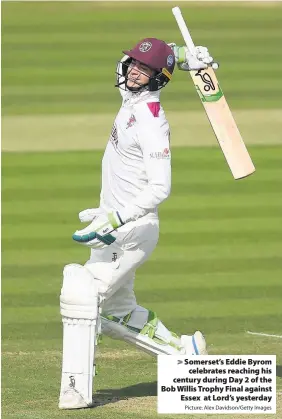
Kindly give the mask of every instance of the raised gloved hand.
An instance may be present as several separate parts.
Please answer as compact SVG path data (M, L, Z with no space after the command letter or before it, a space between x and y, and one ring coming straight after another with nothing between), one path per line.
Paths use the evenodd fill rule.
M101 249L113 243L116 239L115 235L111 234L119 227L124 224L121 219L117 211L113 211L107 214L106 213L102 213L100 209L95 208L82 211L79 215L81 221L92 221L87 227L81 230L77 230L73 235L72 238L79 243L92 248L97 248Z
M176 62L179 69L185 71L198 70L205 69L210 66L214 69L216 69L219 67L218 63L214 62L212 57L211 57L207 48L202 46L195 46L195 54L191 54L186 46L178 46L173 43L167 45L169 45L172 49L174 53Z

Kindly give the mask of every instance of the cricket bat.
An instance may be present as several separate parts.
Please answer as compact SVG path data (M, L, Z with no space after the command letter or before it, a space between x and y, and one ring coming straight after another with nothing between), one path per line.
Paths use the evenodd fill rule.
M255 171L255 168L240 133L223 93L217 79L214 71L212 67L208 67L207 69L195 71L190 71L190 74L205 110L216 137L234 178L240 179L250 175ZM175 6L172 10L189 52L193 55L195 46L182 15L181 10Z

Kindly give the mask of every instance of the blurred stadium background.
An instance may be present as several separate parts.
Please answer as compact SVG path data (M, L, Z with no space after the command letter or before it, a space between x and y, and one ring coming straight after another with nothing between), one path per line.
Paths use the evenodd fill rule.
M114 87L116 62L122 55L121 51L133 45L142 38L152 36L181 44L182 40L171 12L174 2L2 2L2 316L3 419L71 417L69 413L57 411L61 358L61 327L58 303L63 265L72 262L84 263L88 256L87 250L72 242L71 233L78 228L77 214L81 209L98 205L100 182L100 160L116 113L120 105L120 95ZM193 86L186 73L176 71L172 81L162 93L162 102L172 129L173 181L172 196L160 207L161 233L159 245L149 262L137 272L136 291L140 303L156 311L168 326L179 333L202 329L207 336L211 354L277 354L277 389L282 390L282 339L247 335L246 330L281 335L282 299L282 221L282 103L282 55L282 4L278 2L180 2L180 6L187 21L196 44L208 46L212 54L221 64L218 77L257 168L254 176L238 182L233 180L211 130ZM76 412L77 417L150 418L156 417L156 362L122 343L104 339L100 351L96 390L97 410ZM281 397L277 396L277 418L282 417Z

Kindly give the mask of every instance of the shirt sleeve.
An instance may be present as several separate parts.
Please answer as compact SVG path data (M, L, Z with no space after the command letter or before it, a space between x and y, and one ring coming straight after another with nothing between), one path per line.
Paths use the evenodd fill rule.
M147 176L148 182L142 192L125 208L120 211L121 219L125 222L131 221L143 216L150 212L154 209L169 196L171 188L171 157L169 139L169 127L167 121L149 115L149 118L138 122L138 130L137 139L143 155L143 160Z

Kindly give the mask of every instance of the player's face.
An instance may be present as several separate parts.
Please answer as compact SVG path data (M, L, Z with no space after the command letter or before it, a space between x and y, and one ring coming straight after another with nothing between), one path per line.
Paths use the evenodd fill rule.
M144 64L136 60L132 60L132 61L128 68L127 73L128 80L127 81L127 86L130 88L137 88L148 83L150 76L152 76L154 71Z

